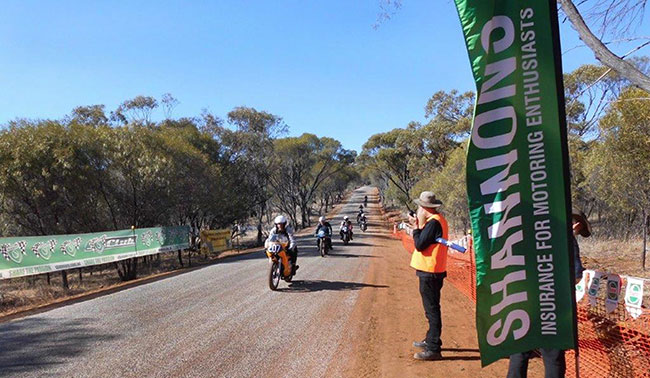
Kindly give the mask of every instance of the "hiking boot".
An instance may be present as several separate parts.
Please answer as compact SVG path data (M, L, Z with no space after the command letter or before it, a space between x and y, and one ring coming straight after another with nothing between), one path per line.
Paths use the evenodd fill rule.
M419 360L425 360L430 361L441 360L442 358L441 353L428 350L424 350L426 351L419 352L414 354L414 359Z
M427 344L425 339L422 341L414 341L413 343L413 347L424 349L426 349Z

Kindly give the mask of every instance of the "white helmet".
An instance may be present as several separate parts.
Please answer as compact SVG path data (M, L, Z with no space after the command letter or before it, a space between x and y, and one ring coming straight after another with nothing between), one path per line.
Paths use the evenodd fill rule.
M287 223L287 219L282 215L277 215L279 216L275 217L274 222L276 224L285 224Z
M349 220L349 217L348 216L344 216L344 220L347 220L345 221Z
M325 216L320 216L319 218L319 222L324 222L326 220Z

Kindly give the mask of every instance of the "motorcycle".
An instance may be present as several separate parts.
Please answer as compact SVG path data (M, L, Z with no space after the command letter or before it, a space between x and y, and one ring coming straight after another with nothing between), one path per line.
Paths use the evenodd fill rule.
M274 291L277 290L279 283L281 279L287 282L291 282L294 274L293 264L290 261L287 251L289 240L285 235L273 235L269 241L266 250L267 257L268 257L271 264L269 272L269 288Z
M362 211L361 209L357 215L356 220L358 224L359 224L362 217L365 217L365 212L364 214L363 210Z
M343 226L341 230L343 234L343 241L344 245L347 245L349 243L350 239L350 231L348 226L346 225L344 226Z
M330 242L330 237L324 230L320 230L316 235L318 239L318 247L321 257L323 257L328 253Z
M367 229L367 220L365 216L365 215L361 217L359 221L359 226L360 228L364 233Z

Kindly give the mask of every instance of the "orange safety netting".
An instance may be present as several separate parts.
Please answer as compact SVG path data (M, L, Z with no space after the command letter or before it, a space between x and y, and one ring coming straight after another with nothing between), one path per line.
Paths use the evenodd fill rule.
M577 309L578 323L579 369L581 377L650 377L650 309L644 307L640 316L635 319L627 311L623 302L619 301L618 307L610 313L606 311L604 298L597 297L595 305L590 305L586 294L578 303ZM476 302L476 284L474 255L470 245L467 253L460 253L450 250L447 262L447 279L460 291ZM406 251L414 251L413 238L404 231L395 229L394 235L401 240ZM575 355L573 350L567 352L567 376L575 377ZM602 280L599 293L605 293L606 280ZM625 278L621 277L623 281L621 287L625 287Z

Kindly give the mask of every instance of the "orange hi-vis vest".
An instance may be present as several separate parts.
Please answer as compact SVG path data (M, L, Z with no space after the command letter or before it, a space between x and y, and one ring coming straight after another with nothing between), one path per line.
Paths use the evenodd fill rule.
M414 250L411 261L410 266L418 270L431 273L441 273L446 272L447 251L448 247L439 243L433 243L423 251ZM434 219L440 223L442 230L442 238L448 239L448 224L444 217L440 214L435 214L427 219L427 223Z

